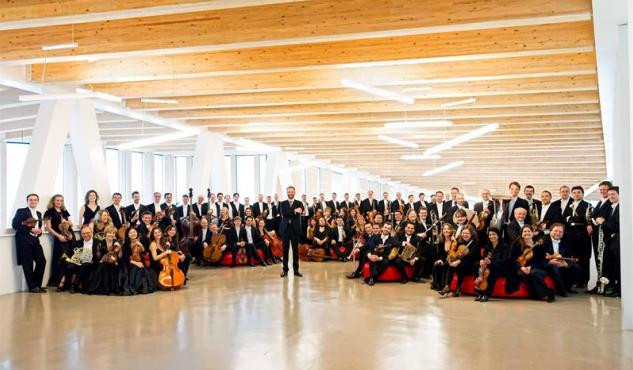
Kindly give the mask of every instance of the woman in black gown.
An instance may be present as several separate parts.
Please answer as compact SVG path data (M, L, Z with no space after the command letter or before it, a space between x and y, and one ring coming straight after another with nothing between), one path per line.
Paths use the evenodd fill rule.
M330 243L330 230L327 223L325 216L318 217L318 224L314 230L313 234L312 249L320 248L325 250L325 255L329 255L329 251L328 251Z
M433 282L432 280L431 289L439 291L446 285L445 279L447 266L446 260L448 253L453 246L453 243L457 243L454 236L455 230L450 223L445 223L442 228L442 232L438 239L439 243L437 246L436 257L432 272Z
M133 228L129 228L126 234L126 240L123 247L123 259L122 263L128 262L128 276L127 283L125 287L125 294L130 295L151 293L157 290L157 278L156 273L147 266L144 265L145 257L150 251L143 246L140 240L138 231Z
M509 246L502 241L501 232L498 228L492 227L487 230L487 243L484 258L480 259L479 265L488 263L487 267L491 270L487 282L487 289L478 292L479 294L475 300L486 303L489 299L496 283L499 277L506 277L505 291L509 294L518 288L519 279L516 273L515 263L511 258L511 250Z
M81 226L88 225L92 225L94 222L98 212L99 212L100 208L98 204L99 197L96 191L90 189L85 196L85 204L80 208L79 213L79 219L82 223Z
M524 279L528 287L531 297L536 300L541 300L545 299L549 302L555 302L555 290L548 287L545 281L547 270L548 260L546 259L545 250L542 239L538 243L533 241L533 232L530 225L526 225L521 228L521 237L516 240L512 245L512 260L517 261L526 254L532 254L531 258L528 257L523 267L520 262L516 263L519 273Z
M107 227L104 232L106 238L100 242L98 246L98 260L96 270L89 282L87 294L115 295L123 293L120 280L121 270L120 264L122 261L122 246L116 239L117 230L113 227Z
M48 283L48 286L59 286L62 275L60 268L60 262L62 255L70 249L72 244L72 240L68 240L68 236L64 235L60 228L61 222L71 222L69 213L66 209L64 203L64 197L59 194L55 194L50 200L47 209L43 217L46 223L46 228L53 237L53 245L51 271Z

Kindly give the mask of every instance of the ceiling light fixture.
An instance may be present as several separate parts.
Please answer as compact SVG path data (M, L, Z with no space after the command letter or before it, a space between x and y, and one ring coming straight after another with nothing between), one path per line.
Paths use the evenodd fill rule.
M433 154L429 155L423 154L411 154L407 155L403 155L399 158L402 160L429 160L429 159L433 160L437 159L441 159L441 156L438 154Z
M134 141L122 144L116 147L120 150L128 150L151 145L165 142L175 140L181 139L197 135L200 131L196 129L191 129L189 130L183 131L162 135L144 139Z
M407 121L389 122L385 123L384 128L393 128L397 129L404 128L427 128L448 127L453 125L453 122L449 120L431 120L427 121Z
M432 176L437 174L442 173L461 166L465 163L464 162L463 159L459 161L451 162L446 165L429 170L423 173L423 176L426 177Z
M465 134L461 135L432 147L427 149L424 154L427 155L436 154L440 152L465 142L475 139L495 130L499 127L499 123L493 123L481 127L471 131Z
M46 45L42 45L41 48L44 51L52 50L71 49L76 48L79 46L77 42L68 42L66 43L52 44Z
M432 89L432 87L431 87L425 86L427 87L411 87L403 88L402 92L416 92L427 91L431 91Z
M441 104L441 107L444 108L452 107L460 105L468 104L476 102L477 99L475 98L469 98L463 100L455 101Z
M407 147L414 148L419 148L419 145L415 143L407 141L402 140L388 136L382 135L378 135L377 138L384 141L394 144Z
M416 100L410 97L387 90L379 88L348 79L342 79L341 83L343 86L355 89L371 94L382 97L387 99L396 101L407 104L414 104Z
M141 102L144 103L164 104L178 104L178 101L174 99L166 99L148 98L141 98Z

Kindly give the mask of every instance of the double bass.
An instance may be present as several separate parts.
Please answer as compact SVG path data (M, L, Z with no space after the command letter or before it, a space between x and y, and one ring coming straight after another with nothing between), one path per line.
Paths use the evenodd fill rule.
M179 258L179 254L173 250L171 253L160 260L162 267L158 277L158 284L161 290L175 290L181 288L185 281L185 274L178 268Z
M198 219L193 211L193 206L190 206L188 215L184 215L180 221L182 226L183 236L179 243L179 248L185 253L189 253L189 246L191 242L195 240L195 235L200 232L200 223ZM189 187L189 199L192 199L193 195L193 189ZM183 209L184 211L184 204Z

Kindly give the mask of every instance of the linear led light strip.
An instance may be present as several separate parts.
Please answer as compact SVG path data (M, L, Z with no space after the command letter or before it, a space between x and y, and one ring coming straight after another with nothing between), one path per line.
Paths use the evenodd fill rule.
M452 126L453 122L449 120L429 120L427 121L409 121L389 122L385 123L384 127L387 128L428 128L447 127Z
M42 94L24 95L19 95L19 101L23 102L40 101L55 100L78 99L95 98L108 101L115 102L121 102L123 98L112 95L100 92L96 92L88 90L81 88L77 88L75 93Z
M465 142L469 141L487 134L495 130L499 127L499 123L492 123L471 131L465 134L454 137L454 138L432 147L427 149L423 154L428 155L436 154L440 152Z
M145 103L164 104L178 104L178 101L174 99L166 99L148 98L141 98L141 102Z
M469 99L465 99L451 102L441 104L441 107L444 108L453 107L455 106L468 104L476 102L477 99L475 98L467 98Z
M76 48L79 46L77 42L68 42L66 43L52 44L46 45L42 45L41 49L44 51L52 50L71 49Z
M463 165L464 161L463 160L459 160L459 161L452 162L440 167L437 167L433 169L427 171L423 173L423 176L426 177L432 176L441 173L454 169Z
M418 147L419 149L419 145L415 143L399 139L384 135L377 135L378 139L394 144L398 145L417 149Z
M407 104L414 104L416 99L387 90L348 79L342 79L341 83L343 86L355 89L371 94L382 97L387 99L396 101Z

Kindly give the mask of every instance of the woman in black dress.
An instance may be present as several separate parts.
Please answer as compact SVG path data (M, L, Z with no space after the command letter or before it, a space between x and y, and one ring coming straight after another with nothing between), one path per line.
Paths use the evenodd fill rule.
M88 225L92 225L94 222L98 212L99 212L100 208L98 204L99 197L96 191L90 189L85 196L85 204L80 208L79 213L79 220L81 220L82 224L81 226Z
M63 234L60 228L61 222L71 222L69 213L66 209L64 203L64 197L59 194L55 194L50 200L47 209L43 217L46 223L46 228L53 237L53 245L51 271L48 283L48 286L59 286L62 275L60 268L60 261L63 254L68 252L71 248L72 242L67 235Z
M110 227L114 227L111 217L107 210L103 209L98 212L96 219L93 226L94 237L97 241L101 241L105 239L105 232L106 228Z
M491 270L488 279L488 288L482 291L478 291L479 295L476 298L477 301L484 302L488 301L498 278L502 276L506 278L505 290L508 294L514 292L518 287L518 277L516 273L515 263L511 258L511 249L502 239L500 230L494 227L488 228L487 237L488 241L484 257L480 259L480 266L487 263L487 267Z
M318 220L318 224L313 233L312 249L320 248L325 250L325 254L328 255L328 251L330 243L329 244L330 238L330 230L327 224L325 216L321 216Z
M439 291L446 285L445 278L447 265L446 260L448 253L456 242L454 235L455 234L455 230L451 224L445 223L442 228L442 232L438 239L439 243L437 246L436 255L436 259L433 267L432 274L433 280L431 285L431 289Z
M534 234L530 225L526 225L521 228L521 237L516 240L512 245L512 260L516 261L516 266L521 276L523 276L530 292L531 297L536 300L541 300L545 299L549 302L555 302L555 290L548 287L545 281L547 270L548 261L545 255L545 249L543 246L543 239L538 242L534 242L533 238ZM526 261L523 266L520 260L527 255Z
M445 282L445 287L439 293L444 296L450 292L450 286L454 276L456 273L458 278L456 288L452 295L458 298L461 294L461 288L465 276L474 274L476 270L475 260L480 261L477 257L480 252L477 242L477 235L476 230L472 225L468 224L462 230L458 238L456 247L453 250L453 255L450 250L446 262L448 264ZM458 251L463 245L465 249L462 251Z
M191 253L186 253L181 250L179 246L179 239L177 230L175 226L169 224L164 230L164 242L167 248L180 254L184 256L185 258L179 262L179 267L187 277L189 267L192 257Z
M140 241L139 234L135 228L129 228L126 234L126 240L123 247L123 263L129 262L128 269L128 277L125 292L126 295L144 294L151 293L157 290L157 278L156 273L147 266L144 265L145 257L149 252Z
M122 261L122 245L116 240L117 230L112 226L105 228L105 239L98 244L97 260L98 259L96 270L88 286L87 294L115 295L122 293L120 277L120 264Z

